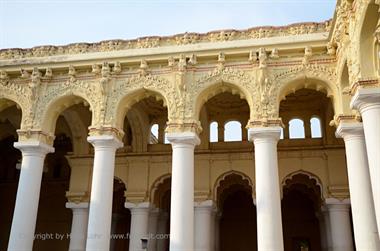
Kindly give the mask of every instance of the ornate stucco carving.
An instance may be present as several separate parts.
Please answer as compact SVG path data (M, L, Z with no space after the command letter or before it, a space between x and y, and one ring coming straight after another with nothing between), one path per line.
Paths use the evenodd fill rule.
M129 109L132 105L148 95L147 91L154 95L158 95L163 99L164 103L168 108L168 116L169 121L176 117L180 117L180 114L183 113L184 107L181 107L177 104L179 100L176 89L171 82L164 78L148 74L146 75L136 74L126 80L115 80L114 84L107 100L107 107L106 118L104 124L114 126L121 126L116 124L117 117L123 116L122 114L118 114L120 107L120 103L126 96L128 100L126 103L127 107L124 109ZM139 91L143 93L137 97L132 95Z
M218 67L214 69L214 70L202 75L195 81L190 84L189 92L186 94L189 101L192 105L186 108L185 118L197 118L199 111L195 110L200 108L199 105L206 100L199 100L199 98L208 98L206 97L200 97L200 95L208 89L212 94L213 90L213 85L216 89L218 84L230 84L237 88L240 92L241 97L246 99L251 109L253 105L253 97L256 95L257 91L254 84L255 80L252 75L241 70L230 67ZM253 109L250 110L253 112Z
M92 119L90 134L113 133L122 136L123 113L141 99L151 95L163 100L168 110L168 130L175 131L189 130L199 132L201 128L198 117L202 105L214 95L224 91L229 91L247 100L250 110L250 124L280 124L279 113L279 105L281 98L295 89L312 86L317 90L326 89L328 94L334 96L334 107L337 108L342 97L341 85L337 82L343 72L336 66L343 67L347 61L351 94L358 88L379 86L378 77L362 76L360 48L360 33L369 2L365 0L352 1L342 0L337 7L336 15L329 39L315 44L301 40L294 44L289 40L285 46L273 44L265 48L259 43L248 48L223 48L227 41L258 39L272 37L281 37L330 31L331 22L297 24L284 27L260 27L241 31L231 30L210 32L205 34L189 33L180 34L169 37L147 37L128 41L120 40L104 41L92 44L81 43L64 46L44 46L27 49L0 50L0 61L4 62L0 74L0 98L10 99L19 105L23 113L20 134L26 137L49 137L53 135L54 118L49 118L49 112L54 110L55 115L76 101L70 101L57 105L56 101L76 96L81 98L91 107ZM59 65L47 58L41 58L45 63L36 67L36 61L25 59L25 65L16 66L7 59L13 59L70 54L82 54L96 52L183 45L197 43L212 43L212 50L204 52L171 51L172 47L165 48L166 52L159 55L146 55L129 59L121 58L116 62L107 63L101 54L98 58L87 59L89 64L70 59L65 66ZM375 40L379 30L378 25L373 34ZM87 56L78 55L80 61ZM293 49L287 49L291 43ZM334 112L340 112L339 106Z
M269 26L265 27L258 27L245 30L234 30L214 31L203 34L195 33L186 33L165 37L145 37L132 40L119 40L103 41L96 43L79 43L62 46L39 46L29 49L6 49L0 50L0 59L10 59L38 57L73 54L80 54L94 52L100 52L121 50L130 49L151 48L174 45L182 45L209 42L215 42L250 39L257 39L271 37L281 37L286 36L306 34L326 32L330 30L331 21L327 21L320 23L303 23L286 26L274 27Z

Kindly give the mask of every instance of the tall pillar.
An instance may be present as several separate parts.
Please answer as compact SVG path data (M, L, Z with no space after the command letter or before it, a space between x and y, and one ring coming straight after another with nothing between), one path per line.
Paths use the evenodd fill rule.
M354 251L353 245L352 234L349 210L350 212L350 206L348 202L340 201L333 199L327 199L326 203L329 214L331 234L332 240L332 251Z
M258 251L284 251L282 227L281 204L277 157L277 143L281 134L281 127L256 127L251 129L250 130L250 138L253 139L255 150L256 195L257 217L257 231Z
M54 148L39 141L28 141L26 142L15 142L14 147L19 149L22 153L22 158L21 169L17 192L16 202L13 217L9 242L8 245L8 251L31 251L33 247L34 234L35 230L38 208L42 175L43 171L44 160L47 153L54 152Z
M325 231L324 231L326 235L326 250L330 251L334 250L332 248L332 240L331 229L330 218L327 206L323 206L321 209L321 210L324 220L323 219L324 223Z
M72 211L72 221L70 237L69 251L84 251L86 248L87 227L88 221L88 203L77 203L70 202L66 203L66 208L70 208Z
M94 159L91 190L90 206L87 241L86 248L87 251L108 251L110 248L110 238L112 215L113 185L115 161L115 155L117 148L121 147L122 143L115 137L111 135L103 135L99 136L92 136L88 137L88 141L93 145L95 150Z
M213 217L213 213L214 209L213 202L211 199L206 201L200 202L195 204L195 241L195 251L211 251L212 231L212 221L214 221Z
M372 190L374 201L375 212L377 225L377 228L380 229L380 163L380 131L379 127L380 123L380 88L359 88L356 92L354 96L351 101L351 108L358 109L362 117L364 130L368 161L369 168L371 180Z
M170 228L170 251L188 251L194 249L194 151L195 145L200 143L198 136L192 132L184 132L180 133L171 133L167 134L167 138L172 145L172 172L171 195Z
M215 235L214 239L215 243L215 251L219 251L220 249L220 222L221 214L220 212L216 212L215 217L215 226L214 224L215 231Z
M324 251L328 251L327 236L326 230L326 226L324 217L323 213L317 213L317 215L316 215L318 219L320 232L321 246L321 250Z
M168 230L167 228L168 224L168 220L169 216L167 212L160 212L158 219L158 223L157 230L159 238L158 238L156 242L157 246L157 251L166 251L166 248L168 240L166 237L167 235L168 237Z
M380 244L377 227L370 179L364 135L362 123L355 123L341 122L336 131L337 136L344 137L347 162L347 166L352 214L354 231L355 242L357 250L375 251L380 249Z
M145 202L137 204L128 202L126 202L125 207L129 209L131 213L130 239L129 244L129 251L143 251L141 239L148 239L148 244L150 241L148 238L148 230L149 216L150 206L149 202Z
M151 251L156 251L157 249L157 243L158 223L160 212L161 211L157 208L154 208L153 210L152 208L149 214L148 233L149 238L148 245L148 250Z

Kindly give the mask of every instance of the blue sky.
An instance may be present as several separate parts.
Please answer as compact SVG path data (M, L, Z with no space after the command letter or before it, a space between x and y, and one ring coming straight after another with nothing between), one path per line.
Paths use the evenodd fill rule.
M158 35L169 35L186 32L204 32L221 29L243 29L256 26L267 25L284 25L297 22L314 21L323 21L332 18L336 0L203 0L155 0L112 0L108 1L92 0L22 0L0 0L0 48L22 48L40 45L58 45L79 42L93 42L111 39L131 39L143 36Z

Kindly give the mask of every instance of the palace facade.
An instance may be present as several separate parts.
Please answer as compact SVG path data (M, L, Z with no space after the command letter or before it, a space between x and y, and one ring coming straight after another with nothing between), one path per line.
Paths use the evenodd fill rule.
M302 23L279 27L260 27L244 30L213 31L205 34L187 33L166 37L146 37L133 40L116 40L60 46L40 46L29 49L3 49L0 54L0 250L17 251L125 251L232 251L243 250L274 251L379 251L380 207L380 43L379 0L338 0L334 17L324 23Z

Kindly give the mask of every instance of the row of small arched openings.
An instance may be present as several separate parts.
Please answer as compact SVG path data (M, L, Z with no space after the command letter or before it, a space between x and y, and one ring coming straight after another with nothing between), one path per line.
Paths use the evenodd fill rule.
M322 138L322 127L320 118L313 116L309 121L309 123L304 123L303 119L295 118L291 119L286 127L282 129L281 135L281 139L287 138L292 139L306 139L306 130L309 130L311 133L311 138ZM222 141L227 142L239 141L243 141L243 134L245 129L242 126L241 122L235 120L226 122L221 128L218 123L219 122L214 121L210 123L209 128L209 142L218 142ZM150 144L158 143L159 135L160 131L159 128L159 124L153 124L151 127L151 131ZM164 143L169 143L164 136ZM223 140L219 139L222 134ZM305 125L310 126L307 129ZM287 135L285 138L285 130Z

